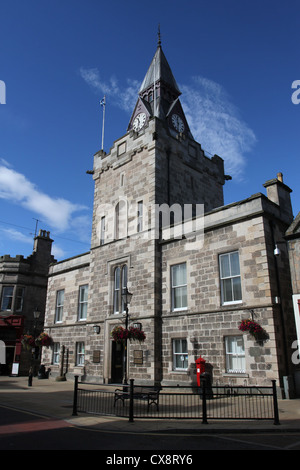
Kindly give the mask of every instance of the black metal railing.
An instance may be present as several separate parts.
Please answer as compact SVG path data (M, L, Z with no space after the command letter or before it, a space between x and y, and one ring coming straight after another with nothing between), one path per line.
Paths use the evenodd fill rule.
M272 420L275 425L280 424L276 388L276 380L272 381L272 387L228 386L219 386L207 387L205 379L201 383L201 387L169 387L165 386L160 389L157 400L153 399L153 394L146 386L144 392L139 391L144 387L134 385L134 381L130 379L130 385L119 386L116 396L116 386L79 382L76 375L74 385L73 416L81 412L95 414L117 416L127 418L132 422L137 418L168 419L200 419L204 425L210 420ZM149 401L147 393L151 395Z

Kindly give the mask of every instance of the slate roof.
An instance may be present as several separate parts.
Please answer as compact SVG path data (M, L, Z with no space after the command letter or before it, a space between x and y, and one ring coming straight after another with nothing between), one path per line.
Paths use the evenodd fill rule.
M140 88L139 93L141 93L146 90L153 85L155 76L155 82L161 81L168 85L172 88L177 92L179 97L181 93L172 72L167 60L164 54L160 45L159 45L154 56L144 79Z

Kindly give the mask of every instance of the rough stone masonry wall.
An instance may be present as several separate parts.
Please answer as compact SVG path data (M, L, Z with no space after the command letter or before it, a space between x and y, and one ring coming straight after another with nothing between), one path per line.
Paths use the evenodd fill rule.
M171 206L174 204L204 204L206 212L223 205L224 164L222 159L217 156L212 157L211 159L205 156L200 144L189 138L180 140L170 135L169 131L158 120L157 127L156 152L156 202L160 204L166 203Z
M297 239L293 239L289 240L290 263L291 269L291 273L292 283L293 293L296 294L300 293L300 242L299 238L295 238Z
M125 317L123 313L117 314L113 313L113 297L114 271L116 266L127 264L128 268L128 289L133 295L129 308L129 325L135 322L142 322L142 328L146 335L146 342L141 344L133 342L128 345L128 357L130 378L154 380L154 357L153 353L155 332L154 321L155 314L154 301L154 288L155 270L153 241L145 241L139 240L133 244L132 239L126 239L111 243L92 250L91 261L91 284L89 310L89 321L100 323L101 327L100 337L103 345L102 361L104 381L109 382L111 377L112 348L110 332L117 325L125 326ZM134 351L143 351L143 365L138 365L134 359Z
M48 284L45 323L45 330L52 338L54 342L60 343L60 348L65 347L64 372L75 373L76 347L76 342L85 341L87 357L92 347L91 341L86 339L95 337L91 334L92 328L87 319L83 321L78 321L78 311L79 287L83 285L89 284L90 277L88 264L89 256L84 254L82 257L74 258L50 267L50 274ZM60 371L60 365L54 365L52 356L53 352L52 348L43 347L42 354L42 362L46 367L50 367L53 375L59 375ZM61 322L55 324L55 312L57 291L65 289L63 314ZM80 369L80 374L85 374L86 370Z
M173 381L186 382L195 381L195 359L201 355L212 367L214 382L227 383L231 381L241 384L264 384L274 378L278 379L278 369L274 334L273 313L266 247L264 236L264 222L262 217L246 220L206 232L203 248L195 253L184 250L184 240L167 244L163 247L163 283L166 287L163 296L163 382ZM243 334L238 329L241 319L251 317L250 310L254 312L254 319L266 329L270 337L268 342L261 346L254 342L249 335L244 334L246 357L246 373L232 376L226 373L224 336ZM242 288L242 303L222 306L219 276L219 254L239 250ZM187 266L188 310L181 312L171 312L170 271L171 265L186 261ZM186 373L172 371L172 342L173 338L188 338L189 367Z

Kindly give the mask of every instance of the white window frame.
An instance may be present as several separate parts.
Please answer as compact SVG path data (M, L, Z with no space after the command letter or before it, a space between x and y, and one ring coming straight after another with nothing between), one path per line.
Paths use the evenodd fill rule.
M55 318L55 323L61 323L62 321L63 316L64 300L65 289L61 289L57 291L56 295L56 299ZM61 297L62 295L62 299Z
M3 286L1 300L1 310L4 311L13 311L13 304L14 290L14 286L8 285L7 286ZM4 303L5 299L10 299L10 302L5 302ZM10 293L6 294L5 292L7 291L8 293L8 289ZM5 303L6 305L3 304Z
M245 352L244 339L242 335L235 336L225 336L225 346L226 368L226 373L237 374L242 374L246 372L245 356ZM234 367L234 363L239 363L241 367ZM239 346L238 341L240 344Z
M219 273L220 277L221 295L221 301L222 305L237 304L242 303L242 290L241 275L240 266L239 251L233 251L219 255ZM232 269L231 256L238 254L239 270L239 274L232 274ZM229 263L229 270L230 272L228 276L222 274L222 264L221 259L227 257L228 257ZM225 294L224 283L230 281L231 287L231 300L225 300ZM239 280L240 298L235 299L234 290L233 286L235 280Z
M171 307L172 311L178 311L187 310L188 303L187 296L187 266L186 262L182 263L179 263L175 265L171 266ZM174 277L175 279L174 273L175 269L181 269L181 267L185 267L185 283L181 284L174 284ZM176 293L177 291L182 292L184 293L180 295L180 306L177 306L176 302L177 296L176 298ZM186 304L185 306L183 300L184 296L186 299Z
M114 276L113 283L114 281L113 290L113 313L115 314L124 313L125 307L122 297L122 292L127 288L128 274L128 269L127 264L123 264L115 267L114 272Z
M187 339L185 338L174 338L172 341L172 348L173 366L173 370L176 371L184 371L188 370L188 348ZM181 356L179 360L181 362L182 366L178 366L177 360L176 359L180 356ZM179 348L175 346L177 346L178 344Z
M52 363L55 365L59 365L60 363L60 343L58 342L54 342L53 347Z
M88 285L83 285L79 287L79 291L78 310L78 319L79 321L86 320L87 318L88 298Z
M76 366L84 366L85 354L85 346L84 342L76 342Z

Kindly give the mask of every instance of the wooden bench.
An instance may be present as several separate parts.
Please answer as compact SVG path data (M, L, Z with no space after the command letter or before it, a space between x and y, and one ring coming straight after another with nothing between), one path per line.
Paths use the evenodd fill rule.
M143 400L147 401L147 411L149 411L150 405L155 404L158 411L159 399L159 394L160 390L154 387L140 386L134 386L133 394L133 398L136 399ZM130 398L130 392L128 387L122 389L115 389L114 407L116 403L121 398L124 407L124 401Z

